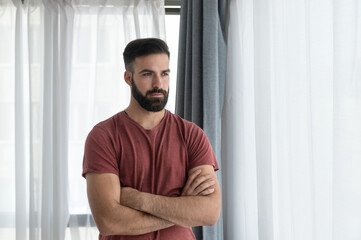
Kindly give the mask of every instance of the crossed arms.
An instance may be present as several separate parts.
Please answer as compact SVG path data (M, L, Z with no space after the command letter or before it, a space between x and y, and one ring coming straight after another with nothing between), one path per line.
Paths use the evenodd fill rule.
M187 227L203 225L215 225L220 215L221 201L221 197L220 188L212 166L210 165L203 165L189 170L189 176L181 196L177 197L170 197L141 192L135 189L127 187L121 187L118 176L111 174L102 174L88 173L86 176L88 197L93 216L99 230L103 236L110 235L139 235L167 228L176 225Z

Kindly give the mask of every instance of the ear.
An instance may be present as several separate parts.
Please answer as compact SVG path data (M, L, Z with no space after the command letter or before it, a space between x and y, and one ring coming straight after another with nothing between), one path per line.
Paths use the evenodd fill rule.
M132 79L131 81L132 77L132 73L129 71L125 71L124 74L124 79L126 83L130 86L132 86Z

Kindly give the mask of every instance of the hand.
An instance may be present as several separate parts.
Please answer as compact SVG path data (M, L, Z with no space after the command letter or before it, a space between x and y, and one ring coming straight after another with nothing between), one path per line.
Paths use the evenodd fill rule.
M216 181L209 179L213 176L209 174L205 175L200 175L201 171L199 168L198 170L194 171L188 178L186 183L182 191L181 196L205 196L210 194L214 192L214 188L212 188Z

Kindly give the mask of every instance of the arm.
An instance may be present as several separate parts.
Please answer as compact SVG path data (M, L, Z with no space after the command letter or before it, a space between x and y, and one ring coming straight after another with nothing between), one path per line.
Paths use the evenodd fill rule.
M104 174L86 173L87 185L87 190L89 202L94 219L100 232L103 236L112 235L139 235L163 229L174 225L173 223L137 210L120 205L120 198L121 194L126 194L121 188L118 176L108 173ZM210 187L215 184L209 181L208 182L209 177L199 176L200 171L194 171L190 174L182 194L183 196L192 195L207 195L212 192L213 192Z
M86 174L87 186L87 191L89 202L94 219L100 232L103 236L110 235L139 235L163 229L175 225L170 222L130 208L125 206L120 205L120 196L122 192L118 176L109 173L101 174L90 173Z
M206 177L209 173L211 175L211 179L214 181L213 190L208 189L207 191L213 191L211 194L202 196L191 196L169 197L140 192L132 188L123 188L124 194L121 195L121 204L128 207L141 211L166 220L173 223L184 227L204 225L215 225L220 215L221 203L221 194L219 184L213 169L212 165L203 165L198 167L191 169L189 173L190 176L200 168L202 172L202 176Z

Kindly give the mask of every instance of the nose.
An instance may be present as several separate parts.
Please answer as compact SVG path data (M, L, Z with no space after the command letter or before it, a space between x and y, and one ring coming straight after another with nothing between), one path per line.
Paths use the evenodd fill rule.
M152 85L154 85L151 87L156 88L161 88L162 86L162 76L158 74L154 74Z

